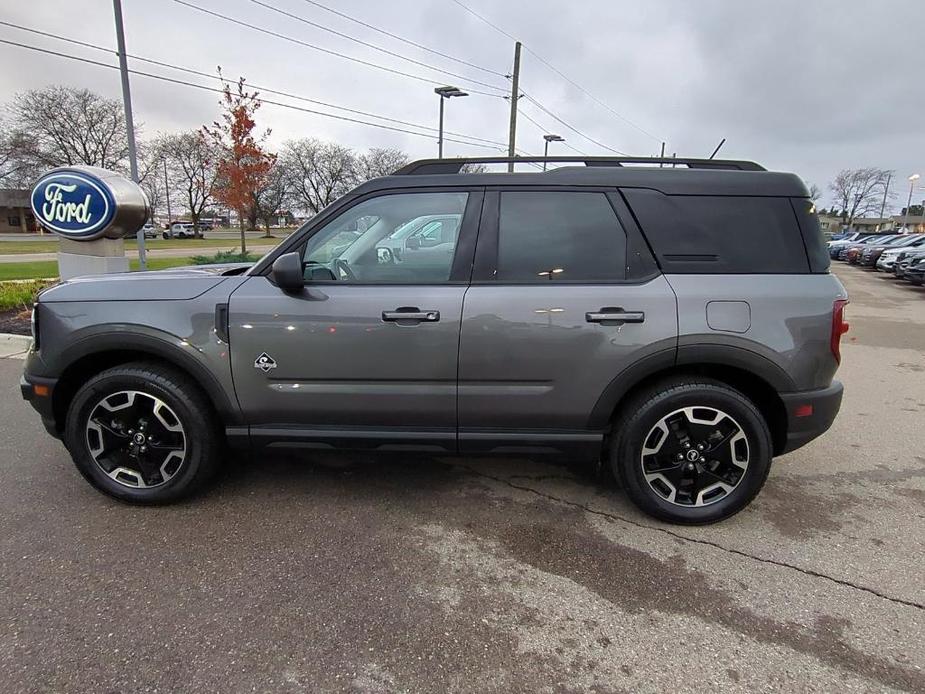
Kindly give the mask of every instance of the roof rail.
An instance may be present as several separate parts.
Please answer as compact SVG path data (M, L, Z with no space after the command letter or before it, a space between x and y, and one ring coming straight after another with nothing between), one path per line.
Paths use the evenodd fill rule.
M767 171L764 167L750 161L711 159L655 157L602 157L572 156L524 156L520 157L474 157L418 160L410 163L395 171L393 175L458 174L466 164L499 163L583 163L589 167L620 167L626 164L658 164L668 167L676 167L680 166L693 169L713 169L751 171Z

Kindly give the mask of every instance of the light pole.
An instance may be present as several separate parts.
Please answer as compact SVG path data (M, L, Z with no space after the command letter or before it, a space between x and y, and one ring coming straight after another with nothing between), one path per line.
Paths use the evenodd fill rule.
M433 89L440 98L439 119L438 158L443 159L443 134L444 112L444 100L453 97L465 97L469 94L453 86L444 86Z
M556 134L544 134L543 139L544 137L545 142L544 149L544 158L548 157L548 148L550 142L564 142L564 138ZM547 167L547 163L545 160L543 163L543 171L545 172Z
M908 223L909 212L909 208L911 205L911 201L915 183L915 181L919 179L920 175L916 173L908 177L910 184L909 194L906 208L904 218L903 228L904 232L907 231Z

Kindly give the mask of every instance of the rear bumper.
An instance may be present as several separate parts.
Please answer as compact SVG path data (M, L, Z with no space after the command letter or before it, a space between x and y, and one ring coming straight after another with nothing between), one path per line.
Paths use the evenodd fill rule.
M829 387L818 390L781 394L787 413L787 437L782 453L787 453L802 447L828 430L833 422L840 408L843 394L843 384L834 380Z

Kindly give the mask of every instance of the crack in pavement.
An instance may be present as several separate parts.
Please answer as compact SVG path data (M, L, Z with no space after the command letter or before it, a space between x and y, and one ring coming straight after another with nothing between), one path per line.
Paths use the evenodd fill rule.
M925 611L925 604L885 594L874 589L807 568L779 560L758 556L737 549L726 547L713 541L694 538L670 529L649 525L612 513L595 509L585 504L566 499L523 485L512 482L507 479L481 472L465 465L455 465L475 476L492 480L515 489L528 492L552 501L582 509L586 512L641 528L660 532L680 540L711 547L727 553L743 557L763 563L793 570L808 576L824 579L839 585L867 593L890 602Z

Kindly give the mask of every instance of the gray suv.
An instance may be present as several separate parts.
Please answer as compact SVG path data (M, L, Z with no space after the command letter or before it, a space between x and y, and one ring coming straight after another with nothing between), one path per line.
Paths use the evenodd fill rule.
M51 434L62 439L83 476L101 491L128 502L168 502L199 488L219 466L226 446L251 449L422 451L433 454L551 455L607 463L631 499L647 513L676 523L707 523L727 517L746 506L764 484L773 458L805 444L828 429L841 405L842 385L835 380L847 293L829 270L829 258L807 190L798 177L740 161L589 158L542 173L459 173L466 163L492 160L425 160L361 185L313 218L253 266L214 267L91 277L64 282L42 293L34 313L34 342L21 387ZM426 227L441 219L432 241L396 243L397 230Z

